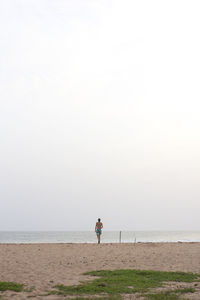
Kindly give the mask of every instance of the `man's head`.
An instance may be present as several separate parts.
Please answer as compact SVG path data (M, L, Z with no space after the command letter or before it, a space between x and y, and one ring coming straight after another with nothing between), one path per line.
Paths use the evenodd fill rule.
M102 221L100 220L102 219L98 218L98 222Z

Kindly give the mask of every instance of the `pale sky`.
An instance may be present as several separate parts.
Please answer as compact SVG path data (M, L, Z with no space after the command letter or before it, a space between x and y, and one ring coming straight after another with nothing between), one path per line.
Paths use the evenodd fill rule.
M93 230L96 219L101 216L105 230L200 230L200 29L200 1L190 0L145 0L0 0L0 199L1 203L0 216L0 230Z

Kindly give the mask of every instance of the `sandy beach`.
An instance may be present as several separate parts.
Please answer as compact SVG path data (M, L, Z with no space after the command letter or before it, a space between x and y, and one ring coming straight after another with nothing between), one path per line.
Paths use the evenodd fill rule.
M9 281L23 283L26 288L34 287L34 291L27 293L26 292L18 293L9 291L2 293L4 299L26 299L32 295L35 299L61 299L64 297L55 295L43 296L46 292L52 290L53 286L57 284L71 285L78 284L80 280L86 280L91 278L83 275L84 272L89 271L105 269L139 269L169 271L179 271L200 273L200 243L148 243L126 244L103 244L99 245L95 244L0 244L0 281ZM200 294L198 298L190 298L193 299L200 299Z

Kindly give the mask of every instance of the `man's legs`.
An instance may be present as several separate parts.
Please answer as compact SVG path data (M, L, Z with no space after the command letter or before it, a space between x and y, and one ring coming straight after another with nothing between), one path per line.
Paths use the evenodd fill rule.
M100 243L100 234L97 234L98 242L99 245Z

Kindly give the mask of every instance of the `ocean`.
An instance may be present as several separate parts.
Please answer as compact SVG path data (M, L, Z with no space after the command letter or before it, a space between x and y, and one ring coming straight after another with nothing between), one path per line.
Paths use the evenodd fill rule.
M24 243L97 243L95 232L89 231L0 231L0 243L18 243L16 244ZM152 242L200 242L200 231L121 231L121 242L124 243ZM120 243L120 231L103 231L101 238L101 243Z

